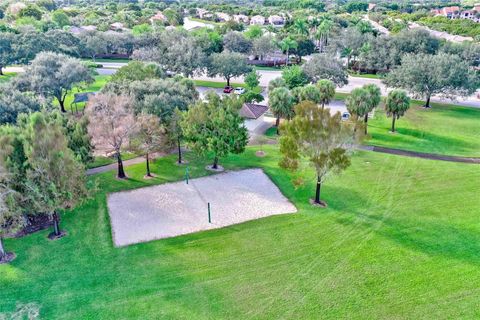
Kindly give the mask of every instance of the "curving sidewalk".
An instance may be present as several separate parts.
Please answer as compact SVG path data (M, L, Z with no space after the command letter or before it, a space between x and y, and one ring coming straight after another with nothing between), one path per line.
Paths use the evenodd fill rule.
M431 160L444 161L463 163L480 164L480 158L476 157L469 157L451 156L436 154L417 152L413 151L390 148L374 146L359 146L359 149L364 150L395 155L427 159Z

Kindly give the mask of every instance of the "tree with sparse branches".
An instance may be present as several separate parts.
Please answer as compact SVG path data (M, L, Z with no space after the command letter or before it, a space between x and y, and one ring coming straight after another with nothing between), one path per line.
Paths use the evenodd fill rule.
M130 96L106 94L98 94L89 101L86 109L86 113L89 120L88 130L96 147L104 145L109 145L113 150L117 159L117 178L124 179L126 177L121 156L122 148L127 144L129 136L132 136L137 129L133 112L133 102Z
M352 128L351 123L343 121L339 112L332 116L329 109L321 109L316 105L309 101L303 101L295 107L295 117L282 125L282 136L280 139L280 151L283 157L279 164L281 167L294 170L298 169L302 158L306 158L315 169L316 173L316 188L315 197L313 201L314 205L326 206L325 202L321 200L321 187L327 176L331 173L341 172L350 165L350 160L349 151L355 141L352 134Z
M388 93L385 103L385 110L388 116L392 116L392 121L391 132L394 133L395 131L395 121L405 114L410 107L410 99L405 91L401 90L394 90Z
M211 168L217 171L218 167L219 158L224 157L231 153L239 154L243 152L248 142L248 131L244 125L244 121L239 112L242 106L242 100L235 97L231 97L227 96L221 97L210 91L207 95L207 101L203 102L199 102L193 106L186 112L182 121L182 127L185 141L190 148L195 152L201 155L208 153L213 153L214 159Z
M146 164L146 177L152 177L150 166L150 155L154 152L160 151L165 145L166 139L166 132L165 128L161 125L160 120L157 116L149 114L142 113L136 117L138 129L134 134L132 138L134 144L145 154Z

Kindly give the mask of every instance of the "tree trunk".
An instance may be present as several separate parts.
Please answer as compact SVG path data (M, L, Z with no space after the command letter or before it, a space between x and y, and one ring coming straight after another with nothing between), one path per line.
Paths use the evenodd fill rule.
M54 232L55 236L59 236L60 235L59 220L58 214L54 211L52 216L54 225Z
M324 110L325 103L323 101L322 104L322 110Z
M177 140L178 152L178 164L181 164L182 162L182 157L181 146L180 139L178 136Z
M227 82L227 86L230 86L230 77L228 77L226 78Z
M367 130L368 126L368 113L366 113L364 118L365 128L365 135L369 134L368 133L368 128Z
M124 179L126 176L124 170L123 163L122 161L120 152L117 152L117 158L118 170L117 177L121 179Z
M216 156L215 155L214 160L212 167L213 169L217 169L218 167L218 157Z
M395 132L395 128L396 114L393 114L392 117L392 123L391 132Z
M61 110L62 113L65 113L66 111L64 104L64 100L60 99L58 99L58 100Z
M6 255L6 254L3 243L3 237L0 236L0 261L2 261Z
M280 120L280 116L278 115L276 119L276 124L275 122L276 130L276 134L279 135L279 130Z
M286 53L286 57L287 55L286 62L286 66L290 65L289 64L289 51L287 48Z
M317 176L316 194L315 197L315 203L320 204L320 199L321 185L321 181L320 176Z
M0 75L4 75L3 70L3 66L0 65Z
M429 94L428 93L426 101L425 108L429 108L431 107L430 104L431 95Z
M149 154L147 151L146 156L146 175L147 177L151 177L150 167L149 160Z

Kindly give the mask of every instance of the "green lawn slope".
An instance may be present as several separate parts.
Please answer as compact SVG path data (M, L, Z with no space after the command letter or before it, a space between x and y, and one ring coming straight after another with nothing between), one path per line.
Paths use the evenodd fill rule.
M92 200L64 215L62 226L68 233L68 237L52 242L47 239L48 230L19 239L8 239L5 246L19 255L13 263L0 266L0 313L13 311L18 303L33 303L39 307L42 319L337 319L425 319L478 318L478 284L480 280L480 227L478 223L480 170L478 166L410 158L359 151L352 159L352 166L340 176L333 177L324 185L322 197L329 205L328 209L312 208L307 201L313 196L315 179L312 170L305 166L295 175L278 168L278 146L267 146L265 158L255 157L256 148L249 147L243 155L231 156L220 163L230 170L260 166L299 210L296 214L270 217L225 228L120 248L113 248L105 196L110 192L179 180L184 176L185 168L174 164L174 156L157 160L153 166L157 178L144 181L144 164L126 168L131 180L118 181L112 171L97 176L100 188ZM205 175L204 165L208 162L188 155L191 176ZM294 181L305 181L295 188Z

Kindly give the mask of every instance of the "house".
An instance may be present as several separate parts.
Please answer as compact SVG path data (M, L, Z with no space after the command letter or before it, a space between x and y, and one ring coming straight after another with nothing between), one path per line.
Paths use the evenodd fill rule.
M121 31L125 29L124 25L122 24L124 23L116 22L110 25L111 30L117 31Z
M205 14L209 13L209 11L205 9L201 8L197 8L196 13L197 11L197 16L202 19L204 18Z
M370 11L374 10L377 5L378 4L373 3L369 3L368 5L368 9L366 10Z
M460 10L461 11L459 6L451 6L449 7L445 7L438 9L434 9L431 11L434 15L439 16L444 16L450 19L454 19L459 18L460 14Z
M250 25L264 25L266 20L265 17L264 17L260 15L255 15L257 16L253 16L250 20Z
M238 23L243 23L248 24L249 22L249 17L245 15L241 14L238 14L233 16L233 20Z
M280 27L284 26L285 22L285 19L281 16L277 15L273 15L268 18L269 24L274 25L272 26Z
M217 14L216 12L216 15L220 22L226 22L232 20L232 17L228 14L222 12L218 12Z
M251 133L262 124L264 123L264 115L268 109L268 106L251 103L245 103L240 110L240 114L245 120L245 126Z
M160 11L155 14L155 15L150 18L150 22L152 23L165 22L167 21L167 19L164 14Z

